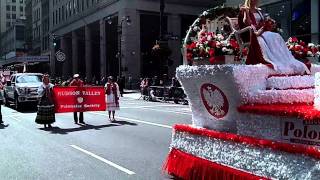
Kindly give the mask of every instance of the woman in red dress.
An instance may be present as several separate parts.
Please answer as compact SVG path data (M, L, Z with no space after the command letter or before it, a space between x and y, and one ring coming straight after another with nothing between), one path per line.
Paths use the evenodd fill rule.
M247 59L246 64L270 64L274 70L280 73L291 74L299 74L310 73L310 72L306 65L299 61L294 58L291 53L288 49L282 37L277 33L271 31L273 27L270 26L271 19L265 19L259 8L257 8L258 0L245 0L244 5L240 8L239 21L239 26L241 29L250 26L253 31L250 38L250 34L244 34L242 38L250 42L249 53Z

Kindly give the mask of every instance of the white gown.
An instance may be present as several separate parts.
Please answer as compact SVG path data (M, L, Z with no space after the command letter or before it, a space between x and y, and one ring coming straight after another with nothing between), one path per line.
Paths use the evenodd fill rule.
M107 109L105 110L109 111L113 111L120 110L119 102L117 105L116 100L116 96L113 92L112 90L109 95L106 95L106 101ZM119 98L120 93L118 85L115 83L117 91L117 98ZM105 88L107 88L107 84L109 83L105 84Z
M280 34L268 31L267 31L257 38L262 51L263 59L264 57L265 61L271 63L274 67L275 70L280 73L287 74L304 74L306 71L309 75L311 73L305 64L295 59L294 57L288 49L283 39ZM256 17L256 22L258 22L262 20L262 18L258 13L254 13L255 19Z

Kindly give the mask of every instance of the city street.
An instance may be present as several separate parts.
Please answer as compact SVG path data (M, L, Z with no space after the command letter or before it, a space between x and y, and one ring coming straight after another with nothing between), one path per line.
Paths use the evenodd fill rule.
M191 124L191 113L187 105L178 105L171 103L149 102L137 99L141 96L137 93L125 94L121 101L121 109L116 115L116 122L112 123L108 121L107 112L87 112L83 114L87 125L80 125L74 124L72 113L56 114L56 121L53 125L53 129L43 129L43 127L35 123L36 112L28 108L23 112L18 112L10 108L2 106L2 112L5 126L0 126L0 136L1 140L0 157L0 165L1 179L113 179L121 180L126 179L144 179L148 180L155 179L169 179L170 177L162 173L162 166L168 152L171 138L171 127L176 123Z

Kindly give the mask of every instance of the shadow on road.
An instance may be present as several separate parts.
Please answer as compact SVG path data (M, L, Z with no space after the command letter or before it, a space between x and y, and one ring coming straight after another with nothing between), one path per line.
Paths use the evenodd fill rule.
M4 125L6 124L0 124L0 129L4 129L10 125L8 124Z
M52 133L53 134L67 134L71 132L81 131L88 130L101 130L102 128L113 127L127 125L134 126L138 126L136 125L138 124L125 121L116 121L111 124L101 125L97 126L88 124L77 124L81 126L79 127L74 128L70 128L64 129L59 127L45 128L38 128L41 130L48 131Z
M120 125L113 124L101 125L97 126L86 124L88 125L83 125L79 127L73 128L64 129L59 127L45 128L38 128L42 130L51 132L53 134L67 134L71 132L81 131L86 130L92 130L92 129L96 130L100 130L102 128L112 127L114 126L118 126Z
M135 123L124 121L120 121L117 120L112 122L114 124L124 125L137 126L137 124Z

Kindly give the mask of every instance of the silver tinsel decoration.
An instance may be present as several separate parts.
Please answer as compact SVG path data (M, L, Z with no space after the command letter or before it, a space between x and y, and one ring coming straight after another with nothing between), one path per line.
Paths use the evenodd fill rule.
M280 151L276 151L268 148L260 148L249 145L216 139L202 136L194 135L184 132L176 132L173 136L171 147L207 160L247 172L260 176L275 179L301 179L320 180L320 160L299 154L293 154Z

